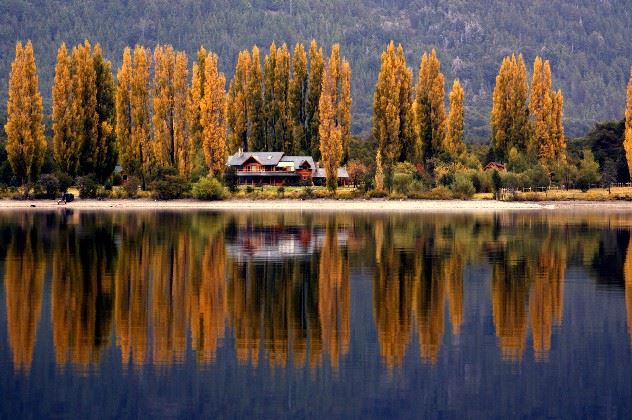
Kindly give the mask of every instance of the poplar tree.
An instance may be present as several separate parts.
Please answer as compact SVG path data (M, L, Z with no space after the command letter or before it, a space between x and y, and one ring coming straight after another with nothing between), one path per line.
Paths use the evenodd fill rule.
M250 117L250 129L248 141L250 149L257 151L265 150L266 146L265 141L265 125L263 95L263 78L261 66L259 50L257 46L253 46L251 56L249 73L248 77L247 94L248 113Z
M529 105L529 110L532 118L533 126L533 135L528 149L530 153L536 155L541 162L549 162L553 160L556 154L556 149L551 131L552 125L552 111L553 107L551 93L551 85L552 85L550 64L548 60L544 60L540 57L536 57L534 62Z
M294 144L298 151L302 154L311 154L310 146L307 141L308 137L307 108L308 80L307 56L303 44L297 43L293 51L292 66L293 74L290 83L290 94L289 92Z
M419 74L416 90L416 122L421 144L423 159L427 162L440 152L444 151L445 129L446 124L444 84L444 76L441 72L439 59L437 57L435 48L430 54L424 53L421 59Z
M132 91L132 61L130 48L126 47L123 53L122 65L118 70L117 75L118 85L116 91L116 123L115 130L120 163L127 173L131 175L138 175L140 171L140 159L138 155L139 148L132 145L132 103L131 99Z
M15 175L20 178L23 184L35 181L42 166L47 145L44 133L42 98L39 90L36 64L32 44L29 40L24 47L21 42L16 43L15 58L12 63L8 89L7 122L4 128L7 136L6 150L8 159Z
M412 160L416 157L415 139L413 128L412 71L407 67L403 49L400 44L396 49L392 40L381 56L381 66L374 93L373 116L373 132L378 144L381 156L389 174L394 163L398 161Z
M526 68L522 55L514 56L503 58L496 80L493 96L493 104L490 118L492 133L492 145L497 159L503 160L507 158L510 150L514 147L519 151L525 152L529 146L530 136L529 109L527 105L528 93L528 85L526 73Z
M189 89L188 82L188 60L185 52L181 51L176 53L173 81L174 89L173 122L174 130L173 134L174 144L174 153L175 165L180 176L186 177L190 176L191 171L190 140L190 134L187 114Z
M321 156L327 179L327 185L328 189L335 191L337 187L337 173L342 157L343 151L340 127L336 124L335 91L333 68L330 62L325 71L322 83L322 90L319 103L319 118L320 124L319 131Z
M292 123L290 111L289 92L290 68L290 56L287 45L284 43L281 47L276 50L276 56L274 72L274 97L273 101L274 113L277 117L275 123L275 145L274 150L280 150L288 154L294 154L294 148Z
M96 170L96 157L93 153L97 147L96 142L98 134L99 117L97 113L96 74L91 45L87 39L83 44L79 44L73 48L71 61L72 65L72 92L74 113L73 118L73 129L79 149L79 174L83 175L94 174Z
M626 155L626 159L631 179L632 177L632 68L628 85L627 90L627 101L625 113L625 124L624 141L623 143Z
M420 156L420 152L414 130L413 93L413 75L412 71L407 65L404 50L400 43L397 48L396 56L394 60L399 96L398 110L399 122L399 132L398 137L400 145L399 161L414 161Z
M154 71L152 99L153 111L152 117L154 157L157 164L163 167L175 167L176 163L175 150L176 152L174 133L174 83L175 53L172 45L157 45L154 50Z
M202 142L207 166L211 175L219 177L223 174L225 168L227 155L226 138L226 126L225 109L226 105L225 76L218 69L218 58L216 54L211 54L206 57L205 63L204 76L205 83L204 88L204 96L202 100L201 107Z
M64 172L72 176L76 175L79 165L79 159L80 145L76 140L75 134L73 129L74 107L71 82L71 60L64 42L58 49L52 92L52 116L51 116L53 132L53 155L60 169Z
M112 174L117 162L117 154L115 130L115 121L116 117L115 104L115 86L111 66L111 62L103 57L101 46L97 43L93 51L93 60L96 77L95 83L96 87L96 110L98 118L97 135L96 144L92 153L95 164L95 174L99 182L103 183Z
M453 82L452 90L449 96L450 102L450 107L447 125L447 133L445 145L445 150L453 156L456 156L464 150L464 109L463 105L464 101L464 91L458 79Z
M341 132L341 139L343 151L342 161L345 162L348 160L349 152L349 145L351 134L351 108L352 104L351 89L351 70L350 65L346 58L343 58L342 61L340 73L340 92L338 105L337 109L338 113L338 122Z
M135 150L139 173L143 186L145 189L147 178L154 165L153 150L151 142L150 90L150 51L141 46L136 46L134 50L133 59L133 72L131 82L131 119L132 123L131 136L131 145Z
M563 121L563 95L561 90L551 92L551 101L552 105L551 116L551 132L550 134L555 153L553 159L563 162L566 162L566 142Z
M189 91L187 109L188 107L188 118L189 134L190 138L188 147L189 167L187 175L190 176L193 171L202 171L205 164L205 159L203 151L202 142L201 109L202 98L204 97L204 88L205 82L204 78L206 57L209 53L201 46L197 53L197 57L192 67L192 78L191 87Z
M305 143L310 148L305 150L308 154L310 151L315 160L320 160L319 118L319 114L318 110L322 86L322 82L324 70L324 58L322 48L319 48L316 41L312 40L310 44L309 59L309 77L306 110L306 116L307 132Z
M233 150L240 148L246 151L250 150L248 142L249 136L249 119L250 119L248 99L248 90L249 76L251 65L250 53L246 50L239 53L236 65L234 76L229 85L227 112L227 120L230 131L230 144Z
M268 151L275 148L276 144L277 135L276 131L277 127L277 121L279 118L279 111L276 105L276 85L275 81L277 50L275 42L272 42L269 48L269 52L264 58L263 83L263 111L265 131L265 140L263 150Z

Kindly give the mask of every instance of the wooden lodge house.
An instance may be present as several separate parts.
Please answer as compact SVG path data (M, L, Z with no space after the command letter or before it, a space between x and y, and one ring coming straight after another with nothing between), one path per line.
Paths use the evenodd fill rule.
M318 167L311 156L292 156L286 155L282 152L244 152L240 150L235 154L228 157L227 166L235 169L240 185L273 185L277 186L286 185L325 185L326 177L324 169ZM345 167L340 167L338 171L338 185L349 185L351 181Z

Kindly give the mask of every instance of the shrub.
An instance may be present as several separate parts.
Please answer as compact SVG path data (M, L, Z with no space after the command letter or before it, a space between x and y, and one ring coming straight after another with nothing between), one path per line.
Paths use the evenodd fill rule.
M410 190L411 185L413 181L413 176L409 173L398 172L394 174L393 181L393 188L396 193L403 194L407 194Z
M137 197L141 182L140 179L134 176L130 176L127 180L128 181L124 184L123 188L128 198L135 198Z
M450 187L454 193L464 198L472 196L476 191L472 182L470 178L467 174L463 173L456 173L454 177L454 181Z
M277 193L282 197L284 195L285 191L285 187L282 185L277 188Z
M39 184L46 198L54 198L58 195L59 191L59 181L57 177L51 174L45 174L40 177Z
M67 192L68 188L73 185L73 178L67 174L62 172L60 172L56 174L59 184L59 190L62 194L63 193Z
M314 196L314 192L312 187L310 186L306 186L301 193L301 196L299 196L303 199L312 199Z
M108 190L105 186L98 186L97 189L96 194L96 198L100 200L106 199L112 197L112 189Z
M224 189L220 182L216 179L211 177L202 178L192 186L192 195L195 199L211 201L216 200L222 200L224 197Z
M250 194L254 192L254 188L252 186L248 185L246 188L246 193Z
M443 186L448 187L454 183L454 173L450 172L447 172L441 176L439 180L439 184Z
M387 192L383 191L373 190L367 193L368 198L383 198L388 196Z
M97 194L97 184L94 179L90 176L85 176L77 178L77 184L79 191L80 198L85 199L92 198L96 198Z
M160 200L169 200L181 198L185 192L189 190L190 186L186 180L183 177L175 175L167 175L162 179L155 181L150 185L153 192L153 197Z

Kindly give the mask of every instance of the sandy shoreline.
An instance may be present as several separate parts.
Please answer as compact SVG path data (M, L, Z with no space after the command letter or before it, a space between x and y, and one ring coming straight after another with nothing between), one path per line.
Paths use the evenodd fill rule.
M13 211L54 210L63 208L80 210L157 211L169 211L180 210L184 211L205 210L232 211L317 211L340 212L399 212L422 213L469 213L511 211L554 211L559 210L577 212L583 211L598 212L632 212L632 202L614 201L603 202L585 201L518 202L502 202L490 200L409 200L399 201L377 200L334 200L330 199L314 200L233 200L210 202L190 200L156 201L148 199L123 200L80 200L64 205L58 205L54 200L34 200L30 201L0 200L0 210Z

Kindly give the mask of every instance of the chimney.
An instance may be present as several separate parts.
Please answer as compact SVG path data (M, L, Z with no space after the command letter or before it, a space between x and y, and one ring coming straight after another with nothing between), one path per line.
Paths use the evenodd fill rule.
M239 148L237 154L239 157L243 156L243 149L241 148Z

